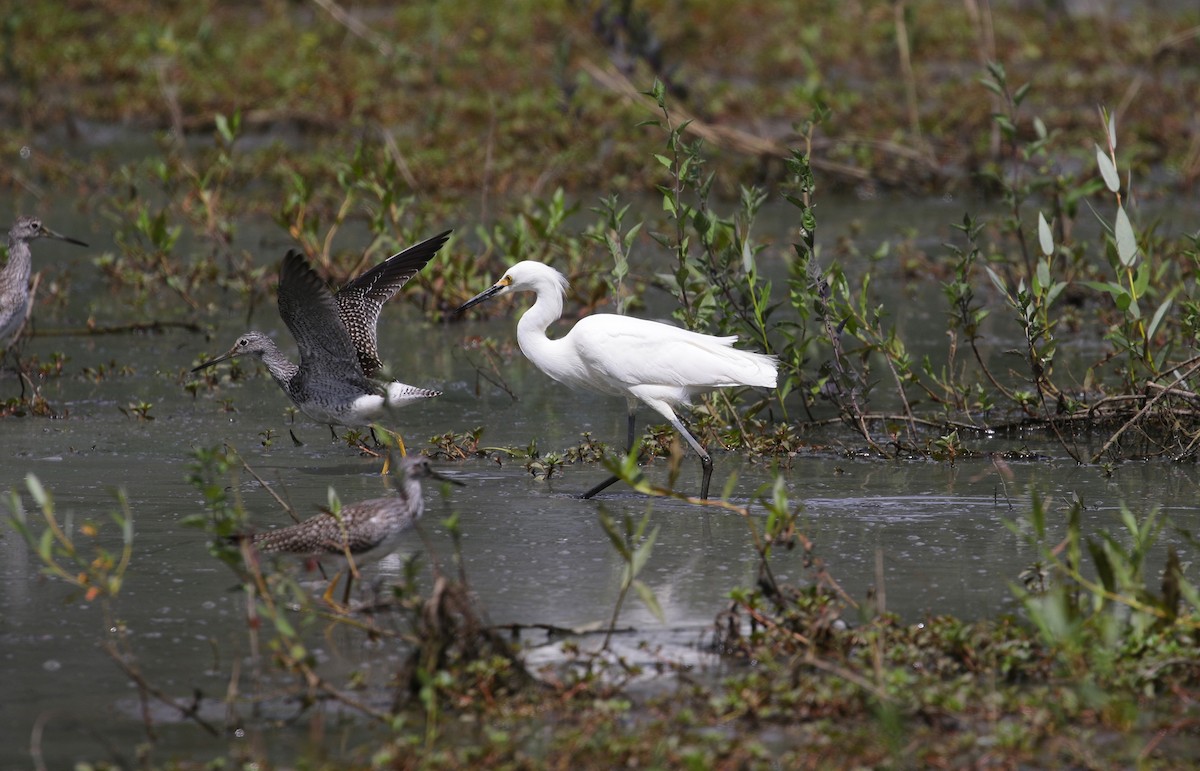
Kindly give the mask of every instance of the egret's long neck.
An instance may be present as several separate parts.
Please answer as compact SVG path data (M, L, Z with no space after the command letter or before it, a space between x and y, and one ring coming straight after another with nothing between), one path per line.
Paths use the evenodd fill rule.
M554 349L561 342L547 337L546 332L550 324L561 317L563 310L563 295L555 289L538 290L536 302L520 318L517 325L518 344L523 354L541 370L556 380L561 380L556 371L556 359L553 353Z
M299 366L288 360L273 343L266 341L264 348L260 355L262 360L277 383L286 391L289 383L299 370Z

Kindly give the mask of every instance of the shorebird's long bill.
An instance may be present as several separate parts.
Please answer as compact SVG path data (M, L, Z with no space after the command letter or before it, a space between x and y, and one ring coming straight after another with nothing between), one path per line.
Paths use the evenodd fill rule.
M464 482L452 477L446 476L431 468L428 472L428 476L435 479L453 484L457 486L466 486Z
M459 314L470 308L495 296L503 291L507 288L508 284L499 282L488 289L472 298L455 310L454 314Z
M86 247L90 245L80 240L58 233L47 228L43 225L38 232L41 237L51 238Z
M239 346L237 344L226 353L198 365L189 371L194 373L230 359L239 354Z

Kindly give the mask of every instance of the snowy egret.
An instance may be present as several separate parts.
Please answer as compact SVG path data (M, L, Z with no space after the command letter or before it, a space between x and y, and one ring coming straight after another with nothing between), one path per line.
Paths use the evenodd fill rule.
M30 314L32 297L30 282L32 268L30 242L38 238L51 238L86 247L85 242L57 233L45 227L38 218L23 216L18 218L8 233L8 261L0 275L0 348L5 348L18 338Z
M384 383L373 379L383 368L378 356L376 327L381 306L432 258L449 237L448 231L398 253L356 279L333 295L297 250L290 250L281 265L278 298L279 313L295 339L300 353L299 366L286 358L269 336L255 330L242 334L228 352L193 368L194 372L237 356L256 355L264 362L276 382L301 412L322 424L366 427L389 411L442 393L397 382Z
M713 464L707 451L685 427L672 407L689 404L692 396L715 388L739 386L776 387L777 358L734 348L737 337L715 337L648 320L610 314L596 314L581 318L567 334L555 340L546 336L547 326L561 317L568 280L556 269L535 261L522 261L510 267L499 281L461 306L458 313L490 298L517 291L532 291L537 295L533 306L522 315L517 326L518 343L525 356L551 378L572 387L625 397L628 408L628 452L633 446L636 404L639 400L663 416L700 456L702 468L701 499L707 499ZM618 480L614 476L583 494L588 499Z
M336 513L324 512L294 525L245 536L258 552L266 554L288 554L318 561L331 560L339 564L339 571L329 583L323 598L329 603L342 572L348 572L342 603L348 602L351 585L359 567L374 562L395 551L404 532L409 529L422 514L424 507L421 484L421 478L429 477L461 485L458 481L443 476L435 471L428 457L412 454L400 461L400 484L396 495L361 501L345 505Z

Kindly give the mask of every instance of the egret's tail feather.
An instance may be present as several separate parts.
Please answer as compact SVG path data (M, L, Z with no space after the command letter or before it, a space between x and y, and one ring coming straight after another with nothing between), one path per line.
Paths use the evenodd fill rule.
M778 360L777 356L731 348L726 351L726 368L722 374L727 380L721 386L751 386L773 388L777 387L777 378Z

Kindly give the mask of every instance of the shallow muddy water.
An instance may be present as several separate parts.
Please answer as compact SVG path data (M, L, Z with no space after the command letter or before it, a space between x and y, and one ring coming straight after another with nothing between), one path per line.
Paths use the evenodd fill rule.
M300 417L294 427L304 446L290 442L286 399L264 371L194 398L185 390L186 370L199 354L222 352L245 326L231 319L211 339L189 332L107 337L34 337L23 351L47 359L54 350L68 354L65 376L47 381L42 393L64 418L9 417L0 421L4 489L24 492L24 475L34 473L53 494L60 516L100 523L102 540L115 545L118 532L104 516L116 506L113 488L124 489L135 523L134 559L115 611L128 628L137 663L153 686L184 698L197 689L219 701L226 687L231 661L245 655L244 622L233 575L207 553L202 535L179 522L203 510L200 494L186 482L192 450L227 443L304 514L315 513L332 485L344 502L384 494L378 462L330 440L328 430ZM910 620L942 612L973 619L1016 609L1009 587L1038 556L1003 524L1027 514L1034 491L1061 513L1077 494L1085 501L1087 527L1117 531L1120 505L1161 506L1178 526L1197 529L1195 468L1164 463L1124 464L1109 478L1097 467L1078 467L1043 438L988 447L1020 446L1043 453L1039 460L1007 463L1008 479L989 460L889 462L843 455L827 437L783 470L790 498L803 506L803 532L849 595L861 601L881 588L887 608ZM405 544L409 553L430 548L447 560L451 547L442 520L453 511L460 515L466 573L493 622L577 627L608 620L617 597L622 564L597 521L597 510L636 517L649 510L660 533L642 577L659 599L667 619L662 624L631 598L620 619L637 630L626 638L685 648L703 642L730 589L753 585L757 569L746 522L732 514L672 501L651 501L618 485L592 502L572 497L606 475L598 465L568 466L549 481L534 480L519 461L497 462L494 456L443 465L464 487L426 486L426 517ZM0 528L0 768L28 767L31 742L54 768L81 759L129 758L142 732L133 687L99 648L106 627L97 608L60 582L43 577L36 557L9 527ZM479 379L458 344L472 334L513 341L515 318L529 298L518 298L513 313L494 322L429 325L400 296L383 314L379 336L385 355L404 382L444 389L443 397L398 413L394 423L412 449L427 447L430 435L485 426L484 446L537 446L544 452L562 452L587 432L614 444L625 436L624 404L618 399L581 396L549 381L515 352L503 372L518 401ZM51 227L93 242L91 251L44 241L35 243L35 269L71 272L73 300L120 318L120 304L96 282L90 256L112 246L85 222L46 220ZM385 681L403 658L400 649L363 645L336 633L314 643L324 666L337 670L366 669ZM746 503L774 477L771 466L717 451L714 493L736 474L731 499ZM264 528L288 523L269 495L244 474L239 489L255 523ZM212 741L190 726L164 726L163 754L205 757ZM39 308L38 332L80 326L88 313L74 304L62 310ZM253 326L275 334L290 355L295 348L270 303L254 316ZM802 583L807 577L798 552L777 554L774 566L780 580ZM924 303L904 303L924 310L931 348L942 345L941 314ZM366 569L367 580L399 577L403 553ZM132 369L95 382L80 373L112 361ZM689 455L679 485L689 491L698 485L698 463ZM121 413L132 401L151 403L151 421ZM20 391L12 374L0 378L4 398ZM646 470L653 479L665 479L667 465L662 460ZM421 572L428 586L428 557ZM1184 564L1193 557L1181 544Z

